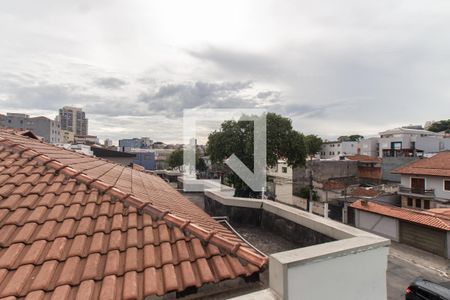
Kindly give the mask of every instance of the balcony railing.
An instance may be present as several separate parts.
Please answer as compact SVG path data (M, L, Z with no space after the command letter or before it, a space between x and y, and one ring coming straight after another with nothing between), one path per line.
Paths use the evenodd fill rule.
M415 187L410 188L401 186L399 189L399 193L406 194L412 194L426 196L430 197L434 197L435 196L434 189L427 189Z
M383 157L423 157L423 150L411 149L383 149L382 151Z

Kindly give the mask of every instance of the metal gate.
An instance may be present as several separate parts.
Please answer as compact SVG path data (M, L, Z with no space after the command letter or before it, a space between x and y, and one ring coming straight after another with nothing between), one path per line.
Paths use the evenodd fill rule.
M440 230L401 221L400 224L400 242L422 249L441 256L446 256L446 232Z
M342 222L342 213L343 205L341 202L333 203L330 202L328 208L329 206L329 218L337 221Z

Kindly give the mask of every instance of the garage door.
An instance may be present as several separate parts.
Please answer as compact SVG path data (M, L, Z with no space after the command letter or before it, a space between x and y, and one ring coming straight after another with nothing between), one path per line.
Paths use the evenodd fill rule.
M400 222L400 242L434 253L442 256L446 256L446 232L439 230L426 227L406 222Z

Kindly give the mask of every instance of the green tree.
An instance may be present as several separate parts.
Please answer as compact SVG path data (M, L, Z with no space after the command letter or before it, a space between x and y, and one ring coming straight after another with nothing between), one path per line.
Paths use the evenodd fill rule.
M253 158L254 144L254 122L238 120L240 121L226 121L221 124L221 129L213 132L209 135L206 150L212 162L218 164L223 164L223 162L234 153L252 172L254 162ZM266 165L273 168L277 163L278 159L283 158L287 160L287 164L294 167L304 165L306 156L306 150L305 139L303 135L293 129L291 120L274 113L266 113L266 142L267 150ZM227 181L233 184L236 191L234 195L246 197L257 195L235 174L228 167L227 170Z
M168 156L167 161L168 164L170 168L175 169L180 169L180 168L183 164L183 149L176 149Z
M167 159L168 164L170 168L175 169L180 169L182 165L183 167L184 157L184 151L182 148L178 149L177 149L171 153ZM199 155L199 151L196 151L196 170L202 172L203 172L207 170L207 166L205 162Z
M430 131L437 132L441 132L446 131L444 132L450 133L450 119L446 120L443 120L435 122L427 129Z
M305 136L305 141L307 153L309 156L313 156L317 153L320 152L323 142L323 140L319 137L316 135L309 135Z
M354 134L354 135L345 136L341 136L336 139L341 142L348 141L353 141L357 142L365 138L364 137L364 136L358 134Z

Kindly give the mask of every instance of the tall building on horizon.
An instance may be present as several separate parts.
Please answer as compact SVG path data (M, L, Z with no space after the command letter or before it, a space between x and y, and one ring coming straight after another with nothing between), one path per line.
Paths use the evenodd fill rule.
M74 135L80 135L84 136L88 135L88 120L85 115L85 113L81 108L66 106L62 107L64 108L59 109L59 120L61 124L61 129L64 130L70 131L74 133Z

